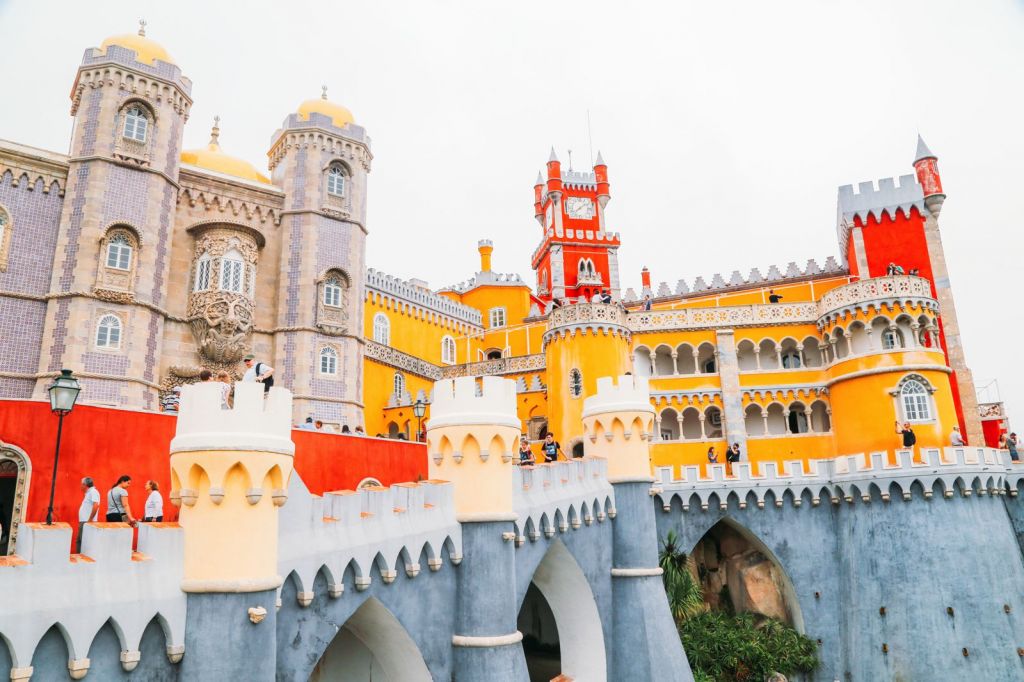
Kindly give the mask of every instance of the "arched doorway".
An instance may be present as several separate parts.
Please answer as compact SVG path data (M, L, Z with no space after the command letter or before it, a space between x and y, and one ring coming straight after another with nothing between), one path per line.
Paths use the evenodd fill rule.
M722 519L708 530L694 547L691 556L706 602L712 610L720 610L737 613L748 612L779 620L802 633L804 629L803 618L791 580L771 550L750 531L729 519Z
M607 664L601 620L590 585L574 557L560 540L554 540L535 572L520 610L518 626L524 637L523 646L531 681L548 681L561 674L571 679L604 682L607 678Z
M19 448L0 442L0 556L16 553L17 537L20 524L24 519L28 496L31 471L31 463L26 454Z
M430 682L432 678L416 644L393 614L377 599L371 597L358 608L340 629L319 660L310 677L310 682Z

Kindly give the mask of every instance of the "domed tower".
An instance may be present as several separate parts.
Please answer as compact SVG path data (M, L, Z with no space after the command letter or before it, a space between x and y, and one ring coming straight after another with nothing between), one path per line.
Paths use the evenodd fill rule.
M362 347L360 343L365 272L366 206L367 177L371 163L370 138L348 109L327 99L326 86L322 97L304 101L275 134L268 154L273 183L287 193L281 226L280 289L277 306L277 327L282 330L275 334L273 367L283 384L294 390L296 416L315 413L325 419L353 425L362 424ZM321 363L323 355L336 360ZM256 348L256 355L271 350Z
M583 455L583 399L596 393L598 377L619 376L630 370L630 333L626 326L626 313L616 305L582 303L554 309L548 319L548 329L543 338L546 359L547 379L548 429L562 445L567 455Z
M71 113L74 119L66 192L50 286L53 295L47 311L36 393L41 398L52 377L64 366L86 378L84 400L156 408L159 359L162 353L164 319L160 312L166 306L170 253L182 131L189 113L191 84L161 45L146 37L144 22L137 34L113 36L86 51L71 91Z

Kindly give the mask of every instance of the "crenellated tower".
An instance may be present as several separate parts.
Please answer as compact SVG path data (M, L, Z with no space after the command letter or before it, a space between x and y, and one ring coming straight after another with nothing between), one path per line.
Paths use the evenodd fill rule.
M163 47L145 36L144 23L137 34L114 36L86 51L71 91L71 111L74 121L64 206L60 222L35 393L38 398L61 368L71 368L83 381L91 401L156 409L164 323L171 260L170 256L182 134L191 106L191 84Z
M620 291L617 251L620 244L618 234L606 231L605 207L610 199L610 186L607 166L599 152L592 171L562 170L560 161L552 148L547 165L547 180L539 174L534 187L534 214L544 230L541 243L532 256L532 266L537 274L537 296L543 300L580 298L590 301L595 293L608 290L617 301Z
M280 288L277 303L277 329L272 346L254 348L257 357L270 357L282 383L294 389L296 416L315 413L332 422L362 424L362 320L365 262L367 177L372 159L369 137L348 109L327 99L325 86L323 97L302 102L296 113L289 115L275 135L268 155L273 183L285 191L285 204L281 223ZM321 372L321 356L327 352L337 363L334 373Z

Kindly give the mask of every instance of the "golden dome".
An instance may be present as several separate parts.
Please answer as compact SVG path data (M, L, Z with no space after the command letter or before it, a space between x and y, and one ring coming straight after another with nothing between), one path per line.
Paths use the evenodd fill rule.
M219 117L216 117L210 141L206 148L182 151L180 157L181 162L227 175L270 185L270 179L258 172L252 164L244 160L223 153L218 141L219 135Z
M354 118L350 110L345 107L327 100L326 92L327 88L324 85L322 97L318 99L310 99L301 103L298 110L300 120L309 120L310 113L318 113L330 117L334 125L339 128L342 128L349 124L354 123Z
M114 45L135 51L137 60L142 63L153 64L154 60L158 60L172 64L175 63L165 48L159 44L145 37L145 22L140 20L140 28L137 35L129 34L117 35L106 38L102 43L100 49L105 53L108 47Z

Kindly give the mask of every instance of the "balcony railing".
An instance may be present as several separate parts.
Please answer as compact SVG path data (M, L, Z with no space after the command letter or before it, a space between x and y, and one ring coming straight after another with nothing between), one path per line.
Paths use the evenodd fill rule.
M823 296L818 305L819 311L818 316L822 317L848 306L887 299L925 299L934 302L930 280L917 276L896 275L871 278L857 281L832 289Z

